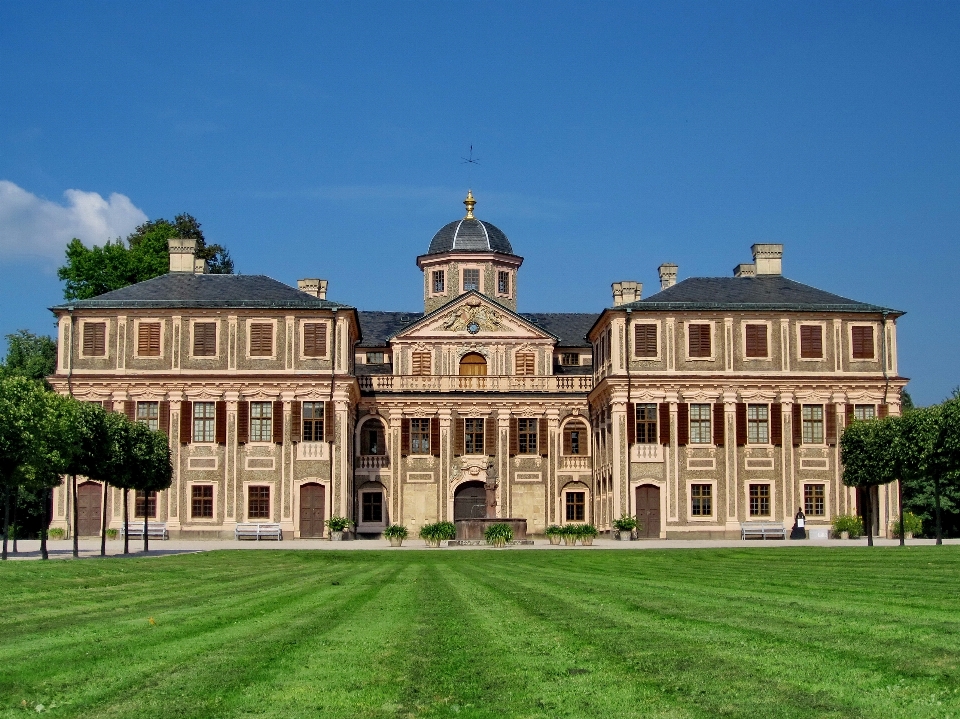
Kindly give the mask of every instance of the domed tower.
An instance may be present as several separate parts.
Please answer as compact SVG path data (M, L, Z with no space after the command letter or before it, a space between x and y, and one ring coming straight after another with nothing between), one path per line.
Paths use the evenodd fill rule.
M442 227L433 237L427 253L417 258L417 264L424 274L424 312L429 313L469 290L476 290L500 304L516 312L517 271L524 259L514 254L510 242L502 231L491 223L476 219L473 213L476 202L470 190L464 202L467 211L465 216Z

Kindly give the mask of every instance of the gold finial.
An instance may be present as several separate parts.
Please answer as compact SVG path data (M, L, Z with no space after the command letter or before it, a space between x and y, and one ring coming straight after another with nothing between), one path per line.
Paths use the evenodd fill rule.
M466 206L467 212L465 219L475 219L473 212L476 202L472 194L472 190L468 189L468 193L466 198L463 203Z

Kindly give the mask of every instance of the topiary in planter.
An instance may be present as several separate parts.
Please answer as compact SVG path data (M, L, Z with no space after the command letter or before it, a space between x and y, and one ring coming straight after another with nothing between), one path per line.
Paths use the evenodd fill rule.
M561 541L563 534L563 528L557 525L550 525L546 528L545 533L551 545L558 545Z
M632 530L638 527L638 523L634 517L630 516L623 516L612 523L614 529L618 531L619 537L622 541L629 541L632 537Z
M581 525L563 525L561 535L566 546L575 546L577 540L579 536L579 529Z
M402 541L408 536L408 530L404 525L392 524L385 529L383 534L385 538L390 539L391 546L398 547L402 545Z
M487 543L498 548L502 548L513 539L513 530L509 525L502 523L490 525L484 530L484 537Z
M325 524L330 529L332 541L338 541L342 540L342 535L343 531L350 527L352 523L348 518L335 515L326 520Z
M588 546L592 545L594 539L598 536L599 532L595 526L590 524L584 524L579 527L578 537L584 546Z

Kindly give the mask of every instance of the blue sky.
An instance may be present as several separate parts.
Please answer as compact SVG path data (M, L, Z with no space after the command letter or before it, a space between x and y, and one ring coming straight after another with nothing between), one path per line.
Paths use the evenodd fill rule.
M658 287L656 268L664 260L679 263L681 276L728 276L756 241L785 243L784 274L839 294L908 311L899 326L901 368L918 403L938 402L960 383L960 244L960 3L480 3L108 3L7 2L0 10L0 331L53 331L48 308L62 297L55 271L69 236L100 244L143 220L188 212L199 218L208 239L228 246L241 273L264 273L286 282L312 276L330 280L330 298L366 309L421 309L421 280L415 261L440 226L462 215L466 187L478 196L477 215L503 228L525 261L518 283L521 311L596 311L610 304L611 281L642 280L646 297ZM472 143L479 167L461 163Z

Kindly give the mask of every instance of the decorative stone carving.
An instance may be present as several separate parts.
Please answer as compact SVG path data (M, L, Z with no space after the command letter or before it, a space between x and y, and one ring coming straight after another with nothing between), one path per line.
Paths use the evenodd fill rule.
M454 332L470 331L472 333L479 331L496 331L504 329L502 314L491 308L481 305L472 307L468 304L452 311L443 318L441 326L443 330Z

